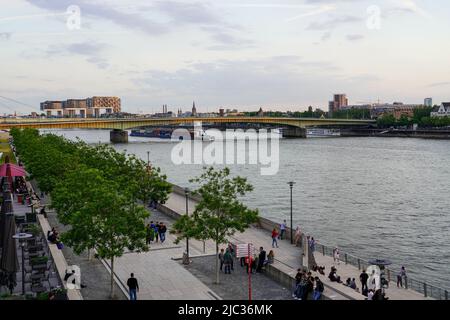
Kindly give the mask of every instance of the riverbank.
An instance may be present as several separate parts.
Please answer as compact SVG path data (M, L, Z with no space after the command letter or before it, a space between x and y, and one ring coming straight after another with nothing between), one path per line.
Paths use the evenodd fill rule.
M356 128L354 129L347 129L341 130L341 136L344 137L391 137L431 139L437 139L450 140L450 130L446 129L445 130L429 129L419 129L415 130L409 129L364 129Z

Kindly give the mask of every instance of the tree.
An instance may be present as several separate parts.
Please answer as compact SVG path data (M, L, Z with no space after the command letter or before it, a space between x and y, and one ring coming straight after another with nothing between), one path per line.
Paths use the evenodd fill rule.
M125 249L136 250L148 250L145 240L146 233L145 220L149 215L145 208L136 204L129 195L120 192L117 182L104 178L101 171L81 165L77 170L72 171L66 175L65 179L58 183L52 194L52 206L57 212L59 221L66 225L70 225L70 229L62 234L62 241L72 248L77 254L95 247L100 258L109 259L111 264L110 293L112 299L114 295L114 259L123 255Z
M192 192L201 197L192 215L179 218L174 225L174 230L180 233L176 240L177 243L186 237L201 240L206 240L210 239L214 241L216 245L216 283L219 284L219 245L227 242L227 237L233 235L236 231L243 232L252 223L258 221L258 211L247 208L238 198L253 190L253 186L248 183L246 179L238 176L233 178L229 178L230 172L229 167L222 170L216 170L212 167L208 167L199 177L189 180L200 185L199 189Z

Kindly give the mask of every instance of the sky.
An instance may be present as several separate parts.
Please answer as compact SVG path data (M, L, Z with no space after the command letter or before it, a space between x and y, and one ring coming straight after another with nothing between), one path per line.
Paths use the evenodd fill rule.
M424 98L432 96L435 104L450 100L450 2L446 0L227 0L147 0L143 1L117 0L0 0L0 113L26 114L38 110L40 101L108 95L122 97L122 111L144 113L162 112L162 104L167 104L169 110L189 110L194 99L199 112L218 111L220 107L243 110L304 110L310 105L324 109L334 93L346 93L351 104L386 102L422 103Z

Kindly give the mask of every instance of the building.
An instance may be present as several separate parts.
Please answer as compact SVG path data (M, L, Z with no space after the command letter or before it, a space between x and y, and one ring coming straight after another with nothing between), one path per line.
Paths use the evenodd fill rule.
M443 102L439 108L437 112L431 112L431 117L450 117L450 102Z
M40 103L40 110L44 112L47 117L62 117L63 115L62 105L62 101L46 101Z
M259 109L257 114L259 115L257 116L263 117L264 115L264 113L262 107L260 107L260 109Z
M195 100L193 103L192 112L192 116L195 117L197 116L197 111L195 105Z
M99 117L106 114L121 113L121 100L117 97L104 97L94 96L94 97L83 99L70 99L63 101L47 101L40 103L40 109L45 113L47 117L68 117L72 118L77 117L83 118L92 117Z
M432 98L425 98L424 101L424 106L427 107L433 107L433 102Z
M329 115L331 116L333 112L341 110L343 108L348 106L348 99L346 96L346 94L334 94L334 96L333 101L330 101L329 104Z

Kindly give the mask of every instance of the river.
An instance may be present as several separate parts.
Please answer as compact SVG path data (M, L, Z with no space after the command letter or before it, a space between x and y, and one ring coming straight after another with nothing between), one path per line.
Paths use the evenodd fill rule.
M259 209L261 216L280 222L285 218L289 223L289 180L295 181L293 192L294 226L300 225L305 232L312 235L321 243L331 246L338 246L341 250L365 259L380 258L390 259L393 263L393 271L398 269L404 264L410 276L448 289L450 289L450 142L443 140L362 137L357 138L297 139L280 139L280 164L278 174L270 176L261 176L259 165L231 165L232 174L245 176L254 187L254 191L245 198L245 202L251 207ZM202 165L174 165L171 160L171 152L176 143L163 140L130 137L128 144L114 144L117 150L133 153L147 161L148 150L152 165L160 167L170 181L181 186L190 186L189 179L202 173ZM89 143L109 143L109 130L45 130L61 134L70 139L77 137Z

